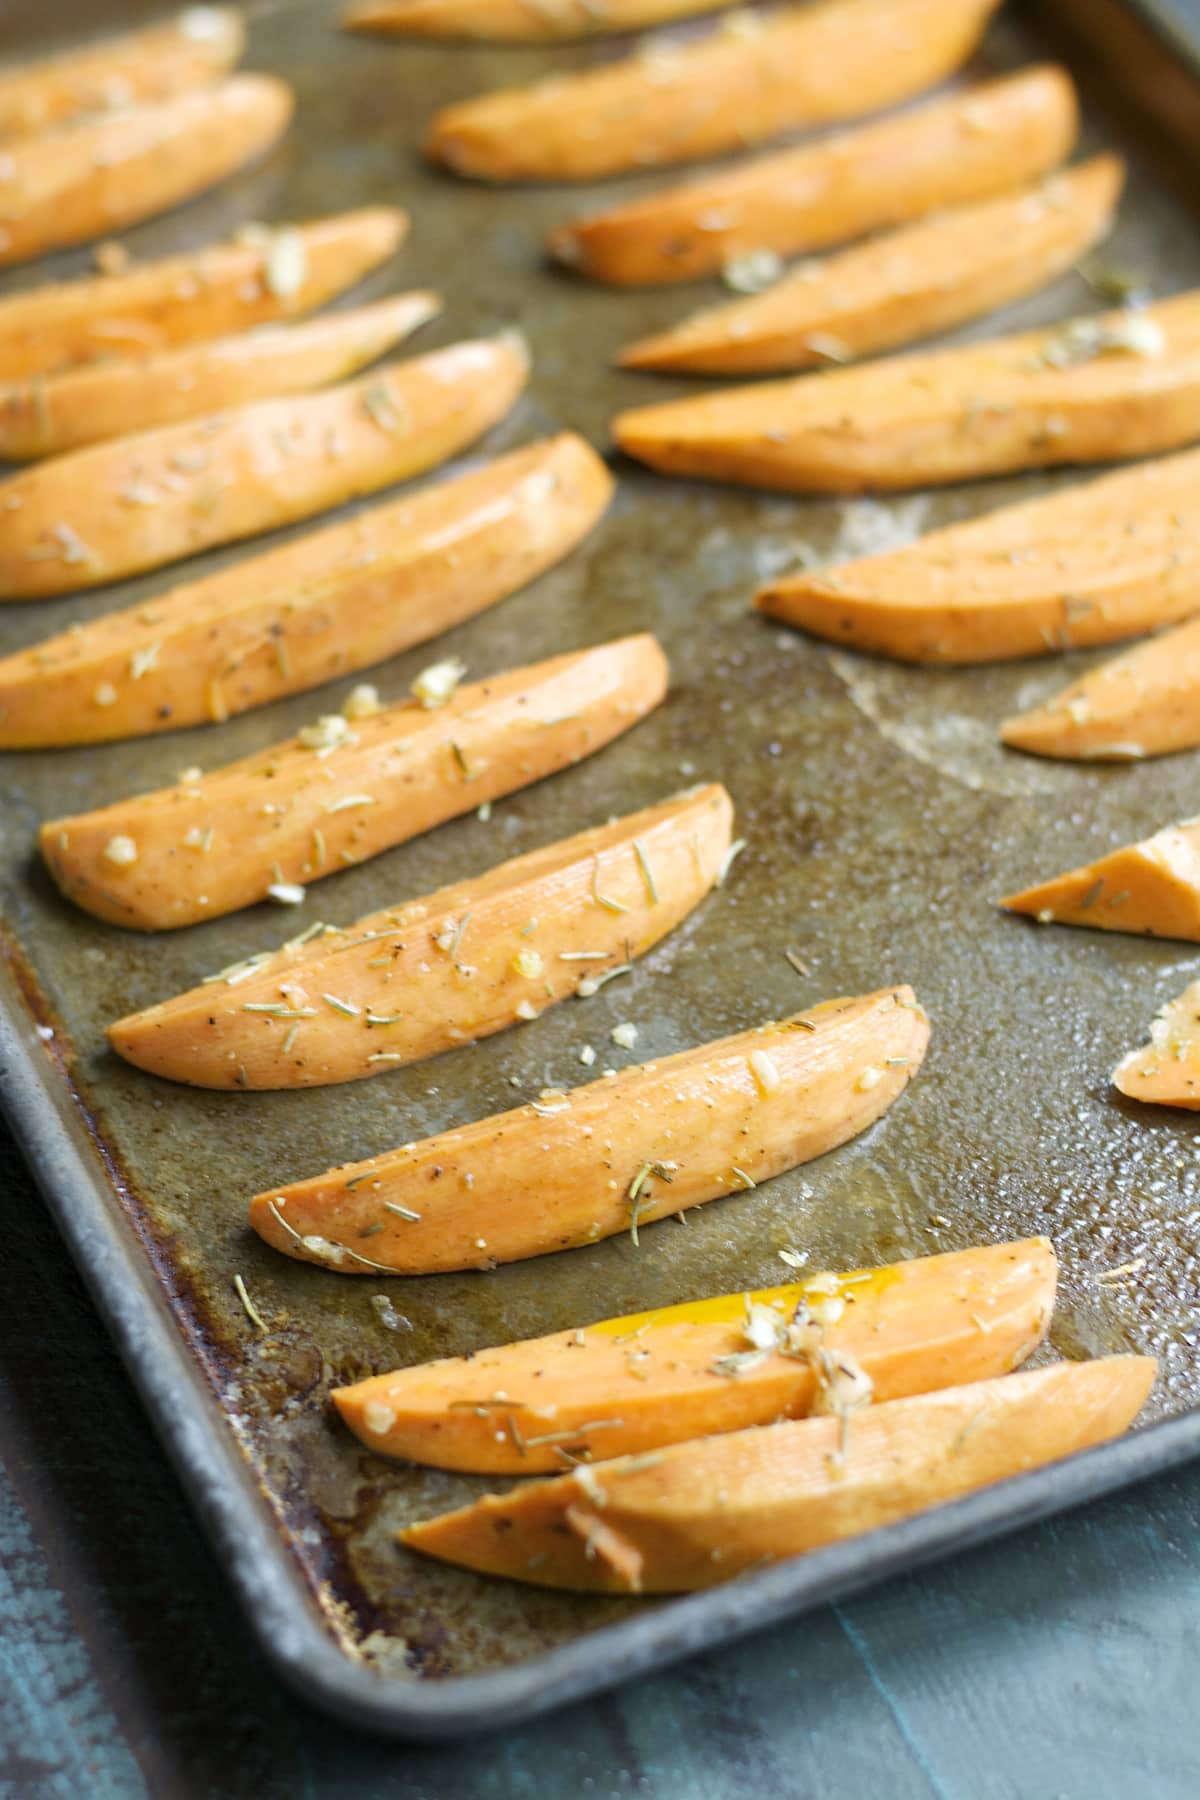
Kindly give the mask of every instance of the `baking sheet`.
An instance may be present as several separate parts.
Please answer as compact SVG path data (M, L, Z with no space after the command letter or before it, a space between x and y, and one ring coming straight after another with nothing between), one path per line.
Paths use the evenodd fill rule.
M1196 810L1196 754L1109 770L1034 762L1000 747L995 726L1104 653L960 672L908 670L829 648L747 614L752 586L803 556L840 558L1071 480L1070 475L1006 480L897 499L814 502L668 482L623 464L615 508L578 554L520 595L371 676L391 698L435 655L461 654L473 676L638 629L654 629L672 659L672 693L661 711L587 764L312 888L303 909L262 908L161 939L109 929L66 906L33 859L36 823L253 752L341 702L348 682L213 727L124 745L3 757L0 769L0 912L9 932L4 1089L50 1196L277 1662L317 1697L374 1724L430 1734L517 1716L654 1663L1200 1446L1196 1407L1197 1149L1189 1116L1140 1109L1109 1092L1107 1071L1200 962L1188 947L1031 926L996 913L994 897ZM396 1528L490 1484L383 1463L331 1422L328 1388L375 1370L708 1293L778 1282L781 1248L804 1252L812 1269L893 1259L1042 1231L1052 1236L1064 1267L1052 1347L1071 1357L1132 1348L1159 1354L1164 1371L1147 1416L1178 1424L904 1526L692 1601L663 1603L544 1594L421 1561L393 1545ZM278 1258L244 1229L245 1199L258 1189L454 1125L579 1078L583 1043L617 1068L814 1003L900 980L912 981L934 1020L926 1068L889 1115L854 1144L757 1190L590 1248L486 1273L350 1281ZM103 1050L102 1026L320 918L342 924L704 778L727 782L748 844L727 885L625 980L479 1046L346 1088L266 1095L190 1091L140 1074ZM137 255L165 255L226 234L248 219L286 220L374 201L400 201L414 216L410 243L348 303L406 286L440 286L447 311L413 349L516 322L536 353L530 394L462 466L563 425L602 443L613 410L691 386L609 369L614 348L716 295L708 286L634 295L589 288L540 265L543 231L576 211L661 184L661 174L587 189L477 189L423 169L413 148L433 107L482 88L616 55L617 44L534 52L393 45L334 34L323 0L253 10L249 61L296 83L298 120L279 151L211 196L126 236ZM1144 270L1158 294L1200 282L1195 223L1136 167L1106 260ZM253 545L84 598L3 609L0 646L11 649L249 553ZM1075 275L957 336L1020 328L1096 304ZM994 73L1038 54L1037 41L1004 22L971 73ZM0 293L87 267L82 251L5 276ZM56 7L53 26L130 20L146 9ZM255 1332L232 1289L240 1272L271 1331ZM608 1034L624 1019L639 1026L636 1052L618 1052ZM383 1293L398 1319L391 1328L372 1301ZM1092 118L1086 148L1111 141ZM34 1035L27 1007L56 1035Z

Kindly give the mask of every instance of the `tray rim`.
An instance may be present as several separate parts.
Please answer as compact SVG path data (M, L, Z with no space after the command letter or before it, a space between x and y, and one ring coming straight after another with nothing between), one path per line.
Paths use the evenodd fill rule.
M966 1549L1144 1479L1200 1454L1200 1405L1114 1441L853 1539L693 1595L667 1599L538 1656L486 1673L411 1681L378 1672L337 1643L303 1583L264 1495L124 1216L118 1190L84 1124L78 1102L36 1029L35 1014L15 975L11 954L0 960L0 1107L44 1199L269 1664L293 1693L350 1726L400 1739L439 1741L522 1723L855 1592L877 1581Z

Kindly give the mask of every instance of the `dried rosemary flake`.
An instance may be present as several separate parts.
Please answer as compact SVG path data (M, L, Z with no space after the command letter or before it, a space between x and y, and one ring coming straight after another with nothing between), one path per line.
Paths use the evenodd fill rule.
M368 794L352 794L341 798L325 808L326 817L343 811L378 804L376 797Z
M623 903L611 897L603 895L598 890L598 879L600 863L599 855L595 854L593 860L593 868L591 886L591 894L594 902L606 910L615 913L626 913L631 909Z
M741 838L735 840L730 846L723 859L717 874L714 885L718 887L723 886L733 864L738 857L746 847L747 839Z
M361 1016L361 1008L351 1002L337 996L327 993L322 993L321 998L336 1011L346 1017L356 1018Z
M382 1204L385 1211L408 1222L422 1222L422 1214L397 1203L383 1200Z
M659 904L659 895L653 874L644 847L640 840L635 839L633 846L647 890L651 904Z
M795 950L789 947L784 952L785 958L792 968L800 975L806 977L811 974L811 968L800 956Z
M756 1188L757 1184L749 1174L738 1166L732 1165L732 1173L740 1179L746 1189L751 1190Z
M576 991L580 998L594 997L609 981L633 972L633 966L630 961L616 966L596 976L586 977L579 982Z
M233 1285L246 1314L256 1328L265 1333L270 1329L256 1307L250 1296L242 1275L238 1272L233 1279Z
M371 420L382 430L395 436L407 429L409 424L406 411L384 384L376 382L363 391L363 406Z

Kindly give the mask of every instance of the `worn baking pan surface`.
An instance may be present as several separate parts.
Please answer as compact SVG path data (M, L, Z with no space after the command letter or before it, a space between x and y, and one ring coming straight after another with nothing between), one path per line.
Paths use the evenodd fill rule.
M516 1718L1200 1449L1196 1339L1198 1163L1192 1120L1114 1098L1106 1072L1197 965L1188 947L1031 926L996 912L995 897L1196 809L1196 754L1139 767L1061 766L1022 758L997 743L997 722L1062 685L1061 659L956 673L900 669L784 632L746 610L755 581L796 561L860 551L1055 485L1018 479L887 501L809 502L668 482L623 466L615 508L577 555L528 590L374 677L390 698L435 654L461 654L473 675L644 628L658 632L673 663L672 693L658 714L587 764L313 888L302 909L263 908L163 938L117 932L58 898L33 856L36 823L253 752L339 703L349 683L205 729L138 743L4 758L0 789L0 897L9 940L3 1042L6 1097L48 1194L267 1645L290 1678L349 1717L428 1735ZM396 1528L480 1491L481 1481L385 1464L332 1420L328 1389L372 1371L704 1294L778 1282L781 1248L803 1251L811 1268L852 1266L1041 1232L1052 1236L1064 1268L1052 1347L1068 1357L1136 1348L1163 1360L1147 1428L1109 1449L716 1592L666 1604L539 1593L426 1562L395 1547ZM277 1257L245 1230L245 1202L254 1191L451 1126L581 1078L578 1049L592 1043L601 1069L635 1059L609 1041L617 1021L636 1022L641 1059L893 980L913 982L934 1020L927 1066L890 1115L854 1144L757 1190L593 1247L485 1273L349 1280ZM481 1045L347 1088L259 1095L186 1090L139 1074L105 1051L103 1025L320 919L342 924L704 778L728 783L748 845L728 883L627 979ZM712 289L644 295L589 289L542 267L538 245L548 226L602 198L600 190L492 191L436 177L412 151L432 106L483 88L611 55L613 46L540 53L391 45L333 33L327 0L298 1L254 14L249 61L296 83L298 123L270 159L198 202L128 236L138 255L162 255L222 236L250 218L280 220L398 199L414 216L410 243L356 298L416 284L444 290L447 312L419 345L520 323L536 353L531 392L479 455L570 425L602 444L612 411L687 386L609 370L616 346L664 325ZM1143 270L1158 293L1200 282L1200 241L1191 220L1136 170L1106 260ZM2 610L0 640L7 650L163 588L161 576L84 598ZM1014 329L1096 304L1074 275L973 330ZM1009 22L992 33L975 73L1032 59L1040 47ZM57 7L54 27L126 22L134 10ZM6 277L3 292L85 267L82 253ZM270 1329L257 1331L234 1294L239 1273ZM605 187L604 198L653 186L653 178Z

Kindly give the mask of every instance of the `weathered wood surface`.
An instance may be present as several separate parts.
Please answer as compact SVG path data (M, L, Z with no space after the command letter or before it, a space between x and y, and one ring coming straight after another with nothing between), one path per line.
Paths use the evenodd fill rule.
M515 1733L449 1749L405 1748L358 1738L313 1714L281 1689L259 1655L8 1138L0 1142L7 1280L0 1316L0 1800L154 1800L368 1796L373 1800L740 1800L792 1800L1194 1800L1200 1792L1200 1465L909 1578Z

